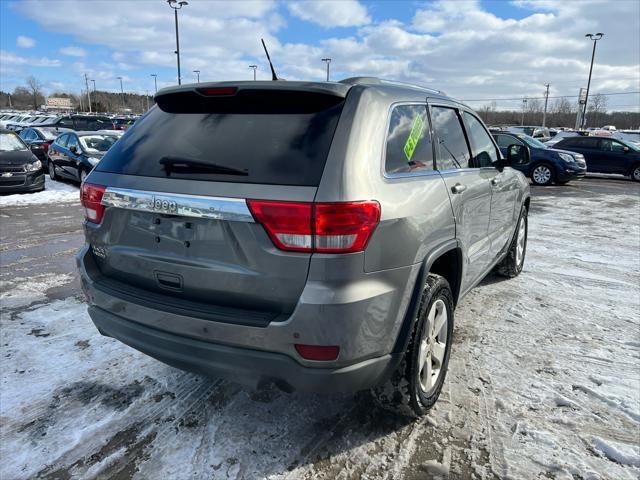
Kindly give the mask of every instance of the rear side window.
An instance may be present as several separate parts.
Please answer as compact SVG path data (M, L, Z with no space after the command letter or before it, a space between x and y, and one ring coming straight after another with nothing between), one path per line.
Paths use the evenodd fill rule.
M61 146L66 148L69 137L68 133L64 135L62 135L54 142Z
M470 168L476 168L491 167L493 163L498 160L498 154L491 137L479 120L468 112L464 112L463 116L472 150L472 157L470 161Z
M436 162L438 170L460 169L469 167L470 154L462 126L456 110L448 107L431 107L431 115L433 130L435 135L437 158Z
M317 186L320 181L334 134L344 102L343 97L311 92L272 90L241 90L236 95L221 97L203 97L194 92L181 92L158 97L158 106L153 108L143 117L112 147L97 167L101 171L131 175L227 182Z
M415 173L433 170L433 150L430 138L426 105L399 105L392 110L386 141L385 172L389 174Z
M58 125L62 127L68 128L72 128L74 127L74 123L72 119L70 118L63 118L59 121Z

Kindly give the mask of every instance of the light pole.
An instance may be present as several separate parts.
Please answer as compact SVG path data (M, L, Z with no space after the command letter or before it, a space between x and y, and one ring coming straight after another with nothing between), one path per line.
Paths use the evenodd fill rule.
M94 99L92 100L96 102L96 113L98 109L97 104L96 86L96 84L95 79L90 79L90 80L93 84Z
M123 81L122 83L123 77L119 76L120 77L116 77L120 80L121 89L122 103L122 108L124 114L125 106L125 100L123 88Z
M249 65L249 68L253 70L253 80L256 81L256 71L258 67L257 65Z
M586 125L586 114L588 99L591 78L594 60L597 41L601 39L604 35L604 33L597 33L595 34L586 34L585 37L593 41L593 47L589 74L587 87L585 101L583 109L582 126L583 130Z
M326 62L326 80L328 83L329 79L330 69L331 58L322 58L324 59L320 59L324 62Z
M525 97L523 100L522 114L521 121L521 126L524 126L524 121L525 111L528 100Z
M193 70L193 74L194 72L197 76L197 83L199 83L200 70Z
M549 90L550 85L549 83L544 85L546 87L545 98L544 110L543 115L542 126L545 127L546 125L546 119L548 102Z
M89 109L89 113L92 113L92 107L91 102L90 91L88 83L89 82L87 74L86 73L84 74L85 80L85 84L87 91L87 96Z
M151 74L150 77L151 75L154 79L155 94L156 92L157 94L157 74Z
M177 77L178 81L178 85L181 85L180 57L179 37L178 20L178 10L184 6L188 5L188 2L183 0L182 1L174 0L167 0L167 2L174 11L175 24L176 40L176 48L175 53L177 56L177 71L178 75Z

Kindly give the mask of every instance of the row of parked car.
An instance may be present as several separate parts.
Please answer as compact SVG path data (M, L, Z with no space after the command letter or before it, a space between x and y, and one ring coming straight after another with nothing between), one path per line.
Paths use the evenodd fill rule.
M531 153L529 163L513 166L528 176L535 185L565 184L572 180L584 177L587 171L595 173L620 174L631 177L634 181L640 181L640 145L618 134L585 131L577 132L572 131L560 132L553 138L544 143L524 133L522 129L535 127L503 127L490 130L500 149L505 155L507 146L515 144L528 146Z
M63 128L82 131L113 130L125 130L131 126L139 117L132 116L95 115L89 114L56 115L35 113L23 113L10 112L5 114L0 113L0 127L12 131L19 132L28 127L44 127Z
M61 178L81 182L124 132L111 130L87 131L76 131L68 129L57 130L50 127L29 127L21 131L19 135L12 131L4 129L0 131L0 192L35 192L45 189L44 173L48 172L52 181Z

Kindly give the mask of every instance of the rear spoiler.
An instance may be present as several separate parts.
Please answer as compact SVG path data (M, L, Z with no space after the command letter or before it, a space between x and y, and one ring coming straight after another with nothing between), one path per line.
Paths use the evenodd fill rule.
M170 113L306 113L322 111L342 103L352 86L337 83L252 81L253 82L229 82L193 84L166 88L159 91L154 98L159 108L163 111Z

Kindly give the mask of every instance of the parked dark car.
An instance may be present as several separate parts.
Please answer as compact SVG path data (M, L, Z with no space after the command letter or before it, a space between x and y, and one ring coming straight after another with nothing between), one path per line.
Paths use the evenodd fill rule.
M98 163L113 144L119 139L118 135L101 132L92 132L72 132L61 134L49 148L48 153L47 169L52 180L62 177L82 182L87 175Z
M114 128L117 130L121 130L125 131L129 128L134 124L138 117L116 117L112 119L112 120L115 126Z
M12 132L4 129L0 131L0 192L30 192L43 190L45 181L41 161L36 158L19 136Z
M64 128L79 131L84 131L111 130L115 129L115 125L111 118L106 116L92 115L70 115L60 117L51 122L47 122L40 125L43 126L58 128Z
M572 180L586 176L587 167L584 158L579 154L569 151L565 151L555 148L551 148L528 135L503 131L498 132L494 131L492 133L502 153L506 156L508 146L513 144L524 145L528 146L531 154L529 163L512 166L521 171L537 185L564 184Z
M19 135L24 142L30 149L37 158L43 162L43 166L46 165L47 157L47 153L50 146L59 134L58 129L50 127L30 127L22 130Z
M590 136L588 137L577 137L564 139L556 145L557 147L576 152L584 156L589 171L591 172L619 174L629 176L634 180L640 182L640 147L631 142L619 139L595 137Z

